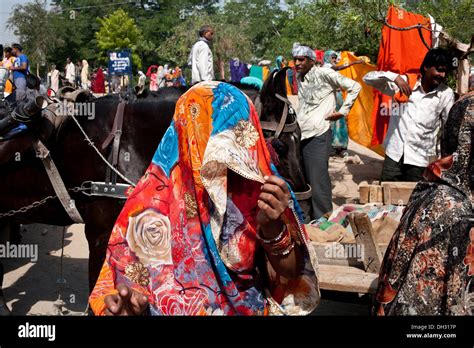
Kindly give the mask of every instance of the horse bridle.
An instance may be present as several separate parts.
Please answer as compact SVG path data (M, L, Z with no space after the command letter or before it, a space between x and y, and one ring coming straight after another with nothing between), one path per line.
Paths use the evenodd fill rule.
M107 147L114 139L114 142L110 156L112 164L106 160L85 132L76 118L73 114L63 115L73 119L85 138L84 140L96 151L107 166L106 182L85 182L79 187L74 188L74 192L80 191L89 196L102 196L122 199L126 198L125 192L131 186L136 186L133 182L118 171L118 154L120 143L120 139L122 131L123 115L126 102L121 100L117 108L112 132L107 138L103 145L103 148ZM83 223L84 221L76 206L75 202L69 194L70 189L67 189L46 145L38 137L33 137L32 142L36 153L36 157L41 160L54 190L57 195L48 197L57 197L66 212L72 221L76 223ZM61 101L59 100L50 98L51 104L42 111L48 111L53 115L49 115L42 112L44 118L48 119L54 126L56 132L62 126L66 117L58 117L53 110L55 105ZM0 214L0 219L4 216L11 216L17 213L40 205L46 202L47 199L15 211L11 211L4 214ZM117 175L124 179L128 184L117 183ZM85 192L85 185L90 185L91 194ZM54 120L60 118L62 122L56 123Z
M284 102L284 108L281 116L280 121L277 125L275 122L264 121L260 121L262 129L267 131L276 132L272 137L278 139L282 133L292 133L296 131L298 126L296 118L293 123L287 124L286 123L290 109L292 110L293 108L290 101L286 98L275 92L275 97L283 102ZM259 118L261 115L263 105L261 104L260 95L256 99L255 104Z
M279 123L267 121L260 121L262 129L266 131L275 132L272 138L278 139L282 133L294 133L298 128L298 124L296 118L291 124L286 124L290 110L293 110L293 107L290 101L286 98L275 92L275 97L284 103L284 108ZM302 192L294 192L296 199L299 201L310 199L312 196L312 189L310 185L306 184L309 190ZM260 119L263 107L259 95L255 100L255 107Z

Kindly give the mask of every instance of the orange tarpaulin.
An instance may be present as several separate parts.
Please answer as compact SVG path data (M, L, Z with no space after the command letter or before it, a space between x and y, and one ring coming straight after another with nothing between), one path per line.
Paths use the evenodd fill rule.
M399 74L414 73L418 73L422 61L428 50L424 44L417 29L402 31L391 29L385 25L382 30L382 37L380 45L377 66L377 70L382 71L391 71ZM374 127L371 145L374 147L382 143L386 134L389 122L389 117L380 115L380 105L387 105L392 98L382 94L374 89L374 108L372 116ZM430 22L428 18L391 6L388 11L387 18L389 24L398 27L406 27L418 24L422 24L428 27ZM431 45L431 32L423 29L422 28L421 32L426 43Z
M342 65L365 58L366 63L353 65L345 69L338 71L343 75L358 82L362 88L355 102L348 115L348 123L347 121L349 137L356 142L377 152L378 146L372 149L371 144L373 133L372 115L374 98L373 92L373 88L364 83L362 79L365 74L376 69L375 65L370 64L368 58L355 56L352 52L344 51L341 54L341 59L338 65ZM343 91L344 96L345 98L345 92Z

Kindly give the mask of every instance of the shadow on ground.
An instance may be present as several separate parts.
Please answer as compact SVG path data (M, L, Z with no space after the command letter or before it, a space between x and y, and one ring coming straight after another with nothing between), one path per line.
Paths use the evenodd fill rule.
M71 257L71 253L76 254L76 250L72 249L72 238L86 238L82 236L73 236L72 232L66 231L65 236L65 248L64 255L61 259L61 250L63 227L34 224L22 228L22 244L38 244L38 262L32 262L28 259L9 259L3 260L5 271L5 277L3 287L5 297L13 315L41 314L46 315L52 315L56 314L54 303L60 295L67 309L78 314L86 309L88 293L88 258Z

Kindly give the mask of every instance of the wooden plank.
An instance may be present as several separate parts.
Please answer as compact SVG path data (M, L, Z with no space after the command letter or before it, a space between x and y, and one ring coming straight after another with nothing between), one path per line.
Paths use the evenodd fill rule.
M456 90L459 95L463 95L469 91L469 85L470 67L469 60L467 59L463 59L458 61L459 63L457 70L458 74L456 75L458 76L456 86Z
M379 202L378 200L380 193L382 189L381 186L377 185L369 185L369 203L375 203Z
M359 199L361 204L365 204L369 202L369 185L367 181L364 181L360 183L358 187L359 191Z
M389 205L387 204L402 205L406 205L417 183L415 182L382 182L383 194L383 203Z
M356 243L364 246L363 253L363 263L366 272L378 273L380 268L383 257L375 241L375 238L371 223L366 213L352 213L348 215L348 217L350 223L355 237Z
M383 200L384 204L391 204L390 202L392 201L391 196L390 184L385 182L385 183L382 184L383 194Z
M333 243L331 242L324 243L320 242L314 242L310 242L316 252L319 264L335 265L344 266L350 266L358 268L364 271L364 266L362 262L356 258L351 257L349 258L344 258L334 257L334 250L327 250L330 248L334 249ZM343 247L353 247L356 245L353 243L336 243L337 246L341 245Z
M319 285L321 289L327 290L348 292L376 294L378 281L378 274L374 273L368 273L354 267L330 265L321 265L319 267Z
M311 244L316 252L317 257L319 263L324 264L333 265L348 266L355 267L360 269L364 269L364 266L362 262L354 258L344 259L338 259L330 258L326 257L326 247L331 243L324 243L311 241ZM389 244L382 244L378 243L377 245L381 255L384 255ZM354 243L340 243L349 245Z
M381 186L378 186L377 197L377 203L383 203L383 190Z

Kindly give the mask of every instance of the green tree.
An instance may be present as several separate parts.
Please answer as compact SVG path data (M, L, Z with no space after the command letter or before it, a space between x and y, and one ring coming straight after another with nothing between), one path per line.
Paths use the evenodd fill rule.
M145 0L141 0L142 5L133 7L130 13L142 30L144 38L141 47L141 55L144 65L148 66L152 64L162 63L169 61L167 53L162 57L163 50L159 47L162 47L164 41L170 42L170 37L175 36L176 32L181 30L184 21L188 19L191 14L198 11L204 15L210 15L216 12L216 6L217 0L176 0L172 1L166 0L156 0L150 3ZM177 48L171 48L171 52L175 52Z
M280 19L278 30L280 35L275 36L268 42L267 51L275 53L280 52L290 53L293 42L305 43L323 51L328 49L353 51L357 54L368 56L375 63L377 58L381 37L382 23L378 20L383 20L387 12L388 8L392 4L412 12L427 16L431 14L436 20L451 35L461 41L468 43L473 31L466 28L472 28L474 23L472 0L438 0L434 1L396 0L349 0L343 1L333 0L298 3L291 5Z
M129 14L134 20L142 32L143 37L137 52L140 56L143 65L147 66L156 62L160 59L157 52L158 45L164 40L172 35L174 26L182 22L183 15L198 8L207 13L214 13L216 0L136 0L127 2L122 0L52 0L53 9L57 14L57 20L55 24L57 35L65 41L64 46L60 47L54 58L58 61L65 61L66 57L70 55L74 59L84 59L91 60L96 58L97 42L95 34L100 28L100 24L97 19L108 15L120 8Z
M283 8L280 0L234 1L227 1L224 9L221 13L223 22L235 25L241 27L241 31L252 46L253 56L252 62L256 62L262 59L272 59L283 53L275 43L280 41L282 34L281 32L283 20L288 16L288 11ZM289 4L295 1L288 1Z
M382 25L371 18L377 11L373 2L349 0L344 2L339 1L325 2L314 2L301 5L296 4L290 7L282 20L280 30L280 36L270 43L268 50L276 52L278 51L290 54L294 42L299 42L320 50L326 50L331 49L340 51L345 50L353 51L357 54L369 56L372 61L376 61L380 39L380 30ZM385 14L388 7L384 2L382 10Z
M464 43L470 43L473 34L474 22L474 5L472 0L438 0L434 1L404 1L402 4L404 8L410 11L419 13L425 16L432 15L438 23L442 25L445 31L453 37Z
M226 22L224 17L218 13L210 15L202 11L195 11L190 13L177 25L173 29L171 36L163 41L157 48L157 52L160 58L159 63L170 63L181 66L186 66L191 48L198 38L198 31L202 25L207 24L213 27L215 32L213 45L212 49L214 53L216 66L216 71L221 79L222 75L221 69L229 59L235 57L248 62L252 57L252 46L245 33L247 23L242 23L238 25ZM227 67L223 77L228 76L229 72Z
M252 63L265 59L273 60L277 55L291 56L291 49L294 42L306 43L318 49L352 50L359 55L366 55L376 62L380 41L382 24L374 19L383 19L390 4L394 4L413 12L426 16L430 14L441 24L450 35L465 43L470 41L474 19L472 0L435 0L429 1L407 0L331 0L320 1L294 0L227 0L224 5L217 6L218 0L133 0L52 0L49 13L44 1L32 0L31 3L16 6L8 23L20 40L33 63L40 65L49 62L60 64L65 62L66 58L94 60L99 54L104 61L104 47L100 49L97 34L101 29L102 22L99 18L107 17L119 8L134 20L136 27L141 33L139 40L134 42L134 61L138 56L144 66L159 63L185 64L192 45L197 38L197 29L206 22L216 28L216 39L213 50L219 65L233 57ZM113 37L119 35L114 32L106 34ZM116 33L124 32L120 25Z
M52 0L51 13L55 13L52 19L52 24L55 29L56 34L63 42L49 59L57 64L64 64L67 57L71 57L74 61L85 59L94 65L94 62L97 58L97 42L95 34L100 28L100 22L96 19L109 15L120 7L128 12L136 6L138 6L137 2L132 2L124 4L125 1L109 0Z
M98 20L101 25L99 30L96 34L97 43L99 51L98 58L103 61L106 59L107 51L128 48L132 50L132 62L134 67L141 69L142 64L137 50L143 37L141 31L137 26L134 19L130 18L128 14L122 9L118 9L110 15Z

